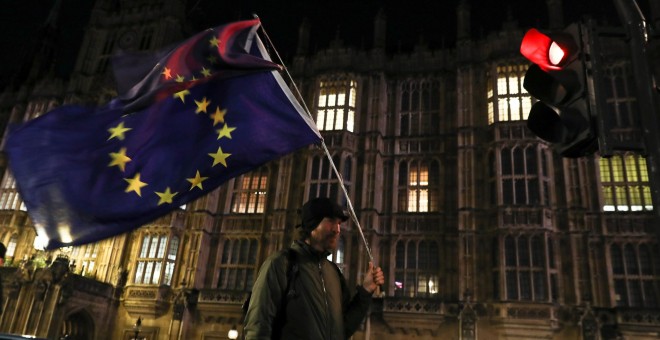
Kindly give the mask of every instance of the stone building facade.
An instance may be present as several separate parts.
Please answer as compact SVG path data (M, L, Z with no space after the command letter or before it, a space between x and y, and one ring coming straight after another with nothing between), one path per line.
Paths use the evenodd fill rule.
M323 136L333 163L340 173L374 259L385 271L386 282L375 297L370 314L353 339L656 339L660 334L660 267L655 216L650 191L654 184L649 182L629 53L623 39L614 34L600 36L605 92L603 110L616 117L613 140L632 146L609 157L562 158L527 129L525 119L533 100L521 87L528 62L517 52L525 30L511 18L503 19L501 29L476 40L471 33L469 1L460 0L457 9L457 43L450 48L432 49L421 39L412 51L392 53L386 48L387 13L374 11L373 41L369 49L348 46L338 37L320 50L310 51L310 26L305 21L300 27L297 52L287 67ZM134 231L96 243L46 252L34 249L39 242L4 159L0 201L0 240L8 246L8 264L0 269L4 291L0 331L58 339L226 339L229 330L241 325L241 306L264 258L291 243L301 203L314 196L331 196L346 205L342 190L323 149L311 146L231 180L208 195ZM26 76L0 94L0 113L5 123L27 121L61 105L71 103L103 103L115 95L107 59L118 50L152 50L186 37L185 4L182 0L95 1L75 66L69 80L56 79L49 70L53 47L45 43L38 44ZM367 249L353 220L342 226L340 248L331 256L354 286L368 263ZM546 0L552 28L563 27L561 0ZM652 18L660 17L660 7L651 1Z

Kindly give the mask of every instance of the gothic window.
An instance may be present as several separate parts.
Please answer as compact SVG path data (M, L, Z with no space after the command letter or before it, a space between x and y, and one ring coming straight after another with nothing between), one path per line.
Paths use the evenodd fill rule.
M268 169L264 167L243 175L235 179L234 183L234 187L232 195L231 212L236 213L250 214L255 213L263 213L265 210L268 179Z
M405 241L399 240L396 245L395 274L394 291L396 296L417 297L427 297L436 296L439 292L439 248L437 242L426 240L417 241L415 240Z
M657 292L658 286L658 277L654 274L658 271L656 262L652 256L652 249L646 244L635 245L633 244L611 244L610 249L611 264L613 279L614 297L616 306L637 307L658 307Z
M153 38L154 34L154 30L155 31L153 27L146 27L142 33L140 41L139 49L142 50L149 50L151 47L151 42Z
M501 169L502 203L505 205L539 205L548 204L549 178L545 175L547 171L544 168L548 165L542 152L541 151L542 160L540 163L542 169L539 169L539 153L535 146L517 146L512 148L504 148L500 151Z
M399 165L399 183L398 188L399 211L404 212L436 212L439 208L439 177L440 173L439 166L437 161L422 161L415 160L408 162L401 162Z
M522 235L515 237L509 235L504 238L504 257L503 266L497 265L498 261L495 262L498 270L495 271L495 275L499 274L499 268L503 268L504 276L504 288L505 300L536 301L548 301L549 297L548 290L548 274L556 274L553 267L548 268L546 262L546 256L553 256L552 242L545 242L543 235ZM495 297L499 297L499 291L495 291ZM499 289L499 285L495 285L495 289ZM498 242L494 248L497 249ZM554 260L550 261L554 264Z
M488 123L492 124L496 122L526 120L532 105L532 98L523 87L524 75L527 69L528 65L508 65L504 66L497 66L496 71L496 78L490 77L487 83Z
M334 262L339 268L342 272L344 272L345 264L345 238L342 236L340 236L338 241L338 245L336 250L327 256L327 260Z
M606 108L607 112L611 112L616 126L625 128L640 126L639 119L639 109L637 106L637 96L633 93L635 89L633 73L630 69L630 63L616 63L618 64L609 65L604 68L603 76L604 80L602 87L605 93Z
M329 159L323 155L311 157L311 170L309 183L310 183L308 195L309 198L322 197L341 197L341 203L345 204L345 196L340 188L339 182ZM342 163L339 155L332 156L332 162L337 170L341 172L344 185L349 193L352 183L352 157L348 156L344 158Z
M16 186L15 180L13 176L7 171L2 187L2 191L0 195L0 210L15 210L19 209L26 212L26 208L22 200L19 196Z
M316 123L319 130L344 130L354 132L356 100L357 82L346 77L337 77L339 78L324 80L319 83L319 92L317 108L317 116Z
M244 238L240 239L229 239L224 242L221 262L219 267L218 288L228 290L249 291L254 283L255 273L257 269L256 262L258 250L258 241L255 239L249 239Z
M77 247L79 251L75 253L78 258L80 266L79 269L81 275L86 276L95 276L96 264L99 253L99 243L92 243Z
M400 86L401 97L400 108L400 136L411 136L432 135L438 133L439 102L439 86L438 82L429 80L414 80L403 82Z
M630 211L653 210L650 187L646 163L646 159L638 155L628 154L624 155L615 155L609 158L600 158L600 173L603 197L603 211Z
M134 283L138 284L165 285L171 285L179 246L179 238L176 236L169 237L161 234L145 234L143 238L137 261Z
M17 244L17 236L18 235L14 234L10 237L10 239L7 245L6 250L5 256L8 258L12 258L14 257Z
M115 47L117 40L117 33L113 32L107 32L106 39L102 50L99 56L97 66L96 64L96 69L95 73L100 74L104 74L108 69L110 63L110 59L115 51Z

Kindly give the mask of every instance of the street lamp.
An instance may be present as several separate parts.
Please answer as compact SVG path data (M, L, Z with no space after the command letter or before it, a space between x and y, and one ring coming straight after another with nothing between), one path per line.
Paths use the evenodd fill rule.
M139 340L139 334L141 330L141 324L142 322L141 317L138 317L138 318L134 326L134 331L135 333L134 340Z
M238 339L238 335L239 335L237 328L236 330L236 325L233 325L231 329L229 330L228 334L228 338L231 339Z

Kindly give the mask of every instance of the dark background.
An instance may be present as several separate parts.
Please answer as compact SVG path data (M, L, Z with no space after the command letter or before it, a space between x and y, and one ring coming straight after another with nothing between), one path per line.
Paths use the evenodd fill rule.
M410 51L422 36L431 49L454 46L456 37L456 8L459 0L337 0L331 1L301 0L271 1L263 0L189 0L186 11L191 23L190 34L204 29L231 21L251 18L253 12L258 14L266 31L284 61L290 60L295 51L299 27L304 18L309 19L311 30L310 47L312 51L326 47L337 35L349 46L369 48L372 44L374 18L379 9L384 9L387 17L387 48L389 52ZM3 7L0 13L0 89L5 86L27 56L30 45L39 34L55 0L2 0ZM512 18L521 27L546 27L548 22L546 0L469 0L471 8L471 34L474 39L485 38L489 32L499 29L508 18ZM91 0L62 0L63 4L58 25L60 29L57 38L57 58L54 71L56 76L66 78L72 70L93 3ZM601 22L618 25L618 18L611 0L564 0L564 22L567 24L587 14ZM647 0L641 0L643 9Z

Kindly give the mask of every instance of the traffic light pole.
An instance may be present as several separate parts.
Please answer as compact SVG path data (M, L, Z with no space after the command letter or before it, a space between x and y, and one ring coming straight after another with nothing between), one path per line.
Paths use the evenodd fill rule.
M648 40L650 35L647 29L646 22L635 0L613 0L619 15L629 34L633 70L637 87L637 95L641 116L642 126L647 155L647 166L653 204L653 209L656 219L656 231L660 233L660 144L660 125L657 94L648 55Z

